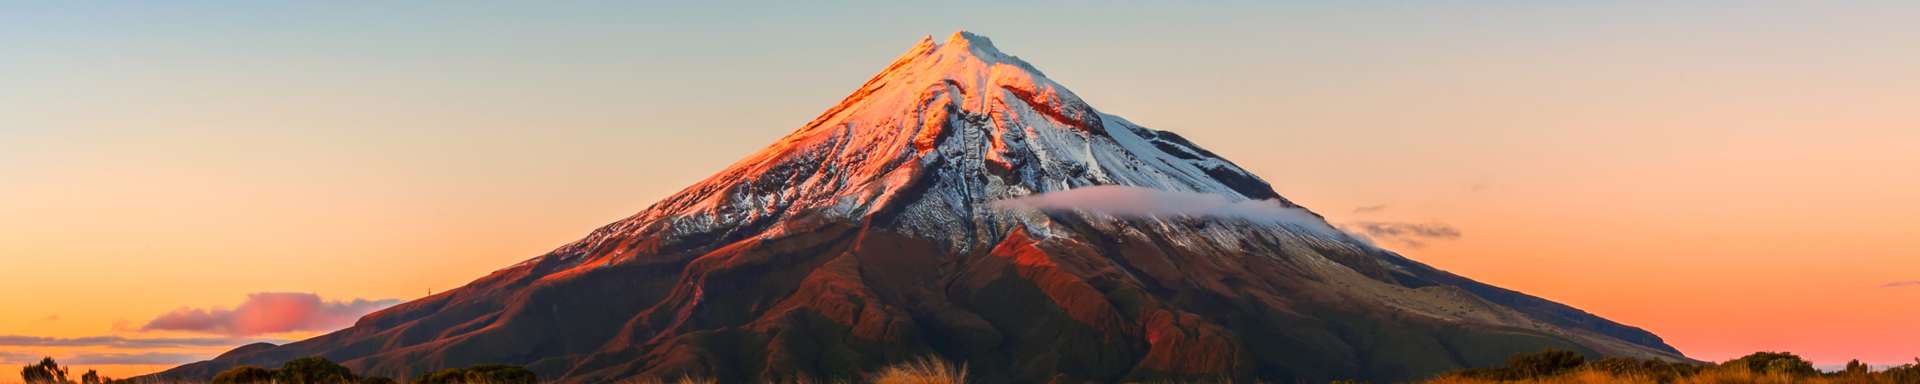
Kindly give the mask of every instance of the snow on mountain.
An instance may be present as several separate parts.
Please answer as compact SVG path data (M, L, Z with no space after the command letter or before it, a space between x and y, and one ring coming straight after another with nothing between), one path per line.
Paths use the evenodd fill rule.
M1098 111L1018 57L1002 53L985 37L961 30L940 44L926 37L839 104L784 138L718 173L573 246L591 250L613 239L641 237L696 238L743 236L741 223L765 223L796 212L822 210L844 218L859 218L897 203L907 184L920 178L937 180L926 201L907 201L911 228L925 235L968 234L949 239L955 250L969 251L982 236L992 239L1021 222L1015 213L995 212L986 205L997 200L1096 185L1124 185L1168 191L1202 193L1256 200L1272 199L1294 207L1256 176L1173 133L1149 129ZM609 260L574 260L585 265Z
M240 364L271 366L298 357L322 355L364 372L403 378L436 369L486 363L524 364L546 378L568 383L608 382L633 377L709 376L728 383L853 378L888 364L928 354L963 362L984 382L1222 379L1245 381L1407 380L1450 369L1496 364L1514 353L1559 347L1588 354L1685 360L1656 335L1564 305L1447 273L1331 230L1321 218L1276 193L1265 180L1173 133L1149 129L1097 110L1020 58L1003 53L984 37L961 31L942 42L925 38L821 116L725 169L629 217L605 226L577 241L452 290L370 314L348 329L286 345L251 347L155 376L203 379Z

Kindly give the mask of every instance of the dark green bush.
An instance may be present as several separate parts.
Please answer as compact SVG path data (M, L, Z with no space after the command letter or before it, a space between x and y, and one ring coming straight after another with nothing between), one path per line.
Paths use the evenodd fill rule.
M1798 377L1816 376L1820 374L1809 362L1794 354L1787 352L1758 352L1726 362L1723 366L1742 366L1757 373L1780 373Z
M69 383L67 376L68 369L62 367L50 357L46 357L37 364L28 365L23 367L21 371L22 380L26 383L32 384L53 383Z
M1615 380L1650 381L1661 383L1691 382L1724 382L1730 377L1748 377L1747 373L1788 376L1787 380L1793 382L1875 383L1920 384L1920 357L1910 364L1887 367L1877 371L1857 361L1849 362L1843 371L1824 373L1813 368L1811 363L1796 355L1785 352L1758 352L1716 365L1616 357L1581 363L1585 359L1565 351L1546 351L1515 356L1504 367L1464 369L1440 375L1464 383L1537 380L1576 371L1604 373Z
M492 364L494 365L481 365L464 368L444 369L415 379L412 384L531 384L538 383L538 377L532 372L524 368L515 366Z
M306 357L288 361L279 369L274 372L274 378L281 384L349 384L357 382L358 378L347 368L322 357Z
M1549 349L1540 352L1517 355L1510 358L1507 363L1507 368L1524 377L1540 377L1549 376L1572 370L1579 367L1585 363L1585 356L1572 351L1557 349Z
M1702 367L1691 364L1649 359L1641 359L1617 357L1613 357L1587 363L1588 368L1605 372L1617 376L1641 376L1651 378L1660 382L1671 382L1680 378L1690 376L1698 372Z
M243 365L229 369L218 374L212 380L212 384L237 384L270 383L275 377L274 371L256 366Z
M1889 382L1900 383L1920 383L1920 358L1915 358L1915 363L1911 364L1907 364L1891 367L1876 373L1881 378Z

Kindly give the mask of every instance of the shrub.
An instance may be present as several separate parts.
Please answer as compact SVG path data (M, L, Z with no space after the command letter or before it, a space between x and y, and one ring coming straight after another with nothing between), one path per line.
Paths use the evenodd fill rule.
M466 383L478 384L482 383L493 384L533 384L538 382L537 376L532 372L522 367L503 365L482 365L466 368L464 376Z
M1920 358L1915 358L1915 363L1890 367L1876 374L1883 379L1890 382L1901 383L1920 383Z
M113 380L110 378L104 378L98 374L95 370L90 369L81 376L81 384L102 384Z
M1549 349L1541 351L1516 355L1509 358L1504 366L1489 368L1473 368L1457 371L1447 375L1468 379L1495 380L1519 380L1552 376L1571 371L1581 367L1586 363L1583 355L1572 351L1557 349Z
M274 371L263 368L249 365L243 365L229 369L218 374L212 380L212 384L237 384L270 383L274 378Z
M21 371L21 376L23 381L30 384L51 383L69 383L67 376L68 370L62 367L50 357L45 357L42 361L37 364L28 365L23 367Z
M1517 355L1510 358L1507 363L1507 367L1522 377L1538 377L1554 375L1577 368L1585 363L1585 357L1572 351L1557 349L1549 349L1540 352Z
M1731 367L1744 367L1756 373L1775 373L1798 377L1818 376L1819 372L1813 367L1811 363L1794 354L1787 352L1758 352L1729 361L1721 365Z
M357 377L347 368L322 357L315 356L296 359L287 362L279 369L274 372L274 379L283 384L350 384L358 381Z
M1608 358L1591 362L1551 375L1523 375L1519 373L1525 366L1542 367L1564 366L1565 358L1552 358L1543 353L1516 356L1507 367L1463 370L1441 375L1425 382L1435 384L1522 383L1535 384L1637 383L1654 384L1855 384L1920 384L1920 358L1911 364L1888 367L1878 372L1859 362L1850 362L1845 371L1825 374L1813 369L1810 363L1793 354L1784 352L1760 352L1718 364L1697 365L1685 363L1627 358Z
M531 384L538 383L537 375L522 367L492 364L493 365L481 365L464 368L453 368L440 370L420 377L413 380L413 384Z
M1698 372L1701 368L1691 364L1648 359L1622 358L1617 357L1603 359L1586 364L1589 369L1617 376L1627 376L1642 377L1662 382L1671 382L1680 378L1690 376Z
M396 380L386 377L374 376L376 377L368 377L362 378L359 382L359 384L397 384Z

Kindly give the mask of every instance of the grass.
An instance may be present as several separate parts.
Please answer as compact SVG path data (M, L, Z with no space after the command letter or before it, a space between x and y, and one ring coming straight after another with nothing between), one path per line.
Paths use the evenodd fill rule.
M928 356L886 367L872 373L866 383L881 384L962 384L967 382L967 370L965 366L953 364L938 358ZM657 378L631 378L619 381L620 384L716 384L717 380L704 378L682 377L676 379L668 380ZM817 384L814 380L801 379L793 382L795 384ZM846 381L831 381L832 384L849 383Z
M669 381L656 378L632 378L619 381L616 383L623 384L717 384L718 380L687 377L683 377Z
M933 357L924 357L919 359L898 364L885 368L878 372L873 379L873 383L878 384L959 384L966 383L967 369L964 365L958 366Z
M1731 384L1736 383L1783 384L1920 384L1920 358L1913 364L1890 366L1872 370L1856 362L1843 372L1825 373L1814 370L1810 363L1790 353L1778 352L1762 352L1717 364L1686 363L1626 358L1611 358L1589 361L1579 354L1561 349L1513 356L1505 366L1468 369L1447 373L1422 382L1429 384L1483 384L1492 383L1547 384L1621 383L1632 384ZM807 379L792 381L769 381L802 384L874 383L879 384L962 384L968 381L968 368L930 355L879 369L856 381L837 380L825 382ZM617 381L618 384L715 384L715 379L691 377L667 378L636 377ZM206 384L193 381L144 381L138 384Z
M929 356L889 366L872 373L865 383L882 384L962 384L967 382L967 368L963 365L956 365L935 357ZM636 377L617 381L618 384L718 384L717 380L709 378L685 377L666 379L646 377ZM203 381L168 380L139 381L139 384L209 384ZM797 384L812 384L816 381L803 379L795 382ZM256 384L282 384L277 381L263 381ZM846 381L828 382L838 384ZM471 384L489 384L487 383L467 383Z
M1828 373L1818 371L1808 362L1794 354L1782 352L1761 352L1717 364L1682 363L1626 358L1609 358L1590 362L1572 352L1550 350L1514 356L1502 367L1468 369L1453 372L1425 381L1429 384L1470 384L1493 383L1544 384L1613 383L1642 384L1719 384L1746 383L1769 384L1920 384L1920 359L1913 364L1897 365L1874 370L1855 361L1845 371Z
M1863 376L1797 376L1781 373L1762 373L1742 368L1715 367L1706 369L1694 374L1664 382L1652 376L1631 374L1617 374L1595 369L1582 369L1551 376L1513 380L1501 380L1474 378L1458 376L1445 376L1427 381L1428 384L1474 384L1497 383L1532 384L1591 384L1610 383L1635 384L1727 384L1739 383L1746 384L1803 384L1904 383L1891 379Z

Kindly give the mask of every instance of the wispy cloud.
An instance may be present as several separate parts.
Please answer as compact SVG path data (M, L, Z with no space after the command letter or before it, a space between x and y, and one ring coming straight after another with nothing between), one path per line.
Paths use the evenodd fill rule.
M1355 207L1352 211L1352 213L1359 214L1378 213L1387 209L1389 205L1383 204L1373 205Z
M31 364L40 360L43 356L27 353L4 351L0 351L0 363L9 364Z
M363 315L400 303L395 299L376 300L356 299L349 301L328 301L312 293L282 292L251 293L245 301L233 308L180 308L148 321L140 330L145 331L185 331L245 336L298 331L330 331L350 325Z
M52 337L13 335L0 335L0 346L19 347L102 347L135 349L185 347L218 347L240 345L256 341L252 339L221 337L195 338L130 338L118 336Z
M208 356L182 353L158 352L124 353L80 353L68 355L58 355L50 356L30 353L12 352L0 352L0 363L11 364L31 364L37 362L46 357L52 357L63 365L71 366L82 365L170 365L205 360Z
M1123 217L1208 217L1241 219L1250 221L1288 225L1308 230L1339 233L1317 216L1302 209L1286 207L1273 200L1238 200L1216 194L1164 191L1146 188L1122 186L1090 186L1065 191L1053 192L997 201L991 205L998 209L1035 209L1045 211L1079 211Z
M1920 280L1906 280L1904 281L1895 281L1886 283L1880 286L1884 288L1893 288L1916 287L1920 287Z
M1461 233L1458 229L1444 223L1416 223L1394 222L1362 221L1341 224L1339 227L1347 232L1357 234L1377 243L1381 242L1392 243L1415 248L1424 246L1428 241L1437 240L1449 240L1461 237Z

